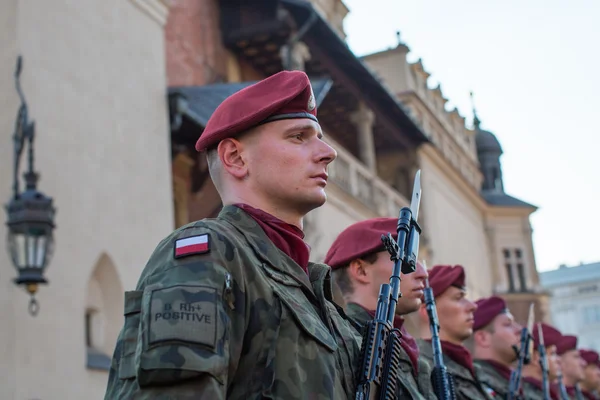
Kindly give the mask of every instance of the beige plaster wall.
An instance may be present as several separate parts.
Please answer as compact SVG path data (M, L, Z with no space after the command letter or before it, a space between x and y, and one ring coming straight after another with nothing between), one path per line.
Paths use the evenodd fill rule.
M422 203L421 207L425 220L425 229L430 240L430 247L433 252L428 268L438 264L459 264L464 266L467 272L467 284L470 298L475 299L490 295L492 291L492 282L490 261L484 221L484 214L457 183L448 168L444 168L432 158L431 153L422 151L420 157L422 172Z
M40 314L33 319L27 312L28 296L11 283L15 274L4 245L0 247L0 399L102 399L108 372L86 370L86 350L84 338L84 318L89 280L103 253L115 266L118 281L104 287L121 286L125 291L133 288L146 261L158 241L173 229L169 137L167 114L163 21L168 9L161 1L107 0L99 2L73 1L49 2L10 0L0 2L0 199L4 204L9 198L12 151L11 135L18 104L12 77L17 53L24 56L23 86L32 117L36 120L36 169L41 172L40 190L53 197L57 208L56 251L47 272L50 285L41 288L38 297L41 307ZM109 301L114 312L107 320L122 323L122 298ZM114 348L115 329L107 329L103 348Z

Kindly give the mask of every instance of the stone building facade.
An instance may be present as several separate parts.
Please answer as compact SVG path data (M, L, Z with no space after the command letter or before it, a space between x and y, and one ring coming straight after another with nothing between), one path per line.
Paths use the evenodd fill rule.
M562 265L557 269L540 273L541 284L551 293L551 316L553 324L563 333L578 336L578 347L583 348L590 348L600 352L600 337L598 333L600 329L600 262L570 266Z
M407 109L430 141L419 148L415 161L422 170L423 188L423 223L427 238L427 249L430 263L460 264L466 267L468 289L474 299L495 293L504 297L518 321L524 323L527 319L530 304L535 303L536 320L548 320L548 295L540 285L532 239L532 230L529 217L538 208L506 193L504 189L501 163L502 147L494 134L483 129L476 113L471 129L456 109L448 110L440 85L431 88L428 84L429 73L425 70L422 60L411 63L407 61L408 46L400 41L395 48L365 56L363 60ZM383 161L388 168L390 163Z

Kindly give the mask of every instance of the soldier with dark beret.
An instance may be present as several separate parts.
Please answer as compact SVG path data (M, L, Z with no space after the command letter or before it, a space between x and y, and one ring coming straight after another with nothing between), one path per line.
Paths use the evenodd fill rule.
M374 318L380 288L382 284L389 283L393 267L393 263L381 240L381 236L390 232L397 241L397 218L375 218L353 224L340 233L330 248L324 261L332 267L334 280L339 287L344 297L347 315L355 322L358 331L362 332L364 325ZM419 359L419 349L414 338L405 329L403 316L418 310L422 301L424 282L427 277L427 271L419 262L414 273L401 275L400 291L402 294L397 303L394 326L402 332L400 360L401 377L397 394L397 399L436 399L431 386L431 370L428 364Z
M585 368L586 364L584 359L582 358L577 346L578 338L572 335L563 335L557 346L557 353L560 357L562 376L562 381L571 400L583 400L580 395L578 395L579 388L578 387L585 377Z
M472 339L473 345L473 356L475 364L479 366L478 373L479 379L490 395L495 398L504 399L508 393L509 384L512 371L511 366L517 360L520 341L520 326L516 323L504 299L497 296L476 300L477 308L474 313L473 335Z
M326 202L327 166L336 158L336 152L323 141L314 96L308 77L301 71L284 71L269 77L230 96L216 109L196 144L196 150L207 154L210 175L225 205L217 218L200 220L179 228L160 242L149 259L134 290L125 293L124 325L115 349L106 392L106 399L296 399L347 399L353 397L361 339L333 301L329 266L309 262L309 248L303 240L302 217Z
M444 354L443 359L449 373L453 378L457 400L491 399L479 380L477 372L477 366L473 363L471 354L463 343L470 338L473 332L474 314L477 306L467 298L465 279L465 272L462 266L439 265L432 268L429 272L429 284L434 294L439 322L439 333L442 350ZM429 364L433 368L433 352L431 339L418 339L421 354ZM430 338L429 321L424 304L419 311L421 334L421 338Z
M557 347L562 339L562 334L555 328L550 325L543 323L539 323L534 326L532 334L533 340L533 349L530 363L523 366L522 375L522 391L526 399L537 400L544 400L543 375L541 364L541 355L539 351L539 345L543 342L545 351L548 369L548 378L550 395L552 400L560 400L559 390L554 383L561 374L559 357L557 353ZM541 326L541 337L540 330L537 325Z
M589 349L580 349L580 355L587 364L585 368L585 379L580 383L581 391L586 400L600 400L600 362L599 355L596 351Z

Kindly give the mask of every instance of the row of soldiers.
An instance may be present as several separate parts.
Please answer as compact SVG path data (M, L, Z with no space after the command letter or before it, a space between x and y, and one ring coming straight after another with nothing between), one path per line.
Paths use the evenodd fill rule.
M124 321L112 358L105 399L232 399L333 400L360 398L356 393L360 385L361 353L366 343L362 336L363 326L373 320L380 284L390 279L391 261L382 248L381 233L396 232L395 219L378 219L360 222L344 231L333 244L324 263L310 263L310 247L304 242L303 217L326 202L327 167L338 155L323 139L323 132L317 118L317 102L307 75L300 71L283 71L249 86L228 97L217 107L196 143L195 150L206 154L209 173L224 205L217 218L195 221L172 232L157 245L141 274L135 289L125 292ZM429 270L417 263L415 271L402 276L394 324L403 333L397 368L397 392L389 398L436 399L431 382L432 353L422 301L426 281L435 295L444 359L459 398L486 399L507 389L500 380L515 360L512 349L517 337L514 321L497 299L486 299L477 304L469 300L465 289L465 270L459 266L439 266ZM560 348L564 368L576 346L562 346L563 336L545 333L552 379L558 374L552 347ZM534 384L541 374L538 364L531 362L523 370L523 394L537 393ZM420 340L412 338L403 327L406 314L416 314L423 323ZM563 369L563 381L570 387L579 382L569 367ZM472 354L463 344L472 337L475 346ZM581 381L581 389L593 390L591 386ZM333 293L342 293L337 302Z
M419 262L414 273L403 275L401 283L402 296L397 303L395 325L402 333L402 370L408 372L401 380L401 385L408 395L399 398L436 399L430 377L434 365L430 329L430 321L422 300L426 282L430 285L434 294L439 322L439 335L446 368L453 381L456 399L508 399L511 376L516 373L521 375L521 386L512 397L535 400L600 399L600 360L596 351L577 348L577 336L563 335L556 328L541 322L527 335L533 342L532 353L520 371L516 371L523 327L517 323L502 297L493 296L472 302L466 291L466 273L462 266L437 265L428 270ZM388 281L392 263L387 250L382 247L380 236L396 230L397 218L377 218L360 222L350 226L339 235L328 252L325 262L332 267L334 279L343 296L343 304L349 317L360 327L373 318L380 286ZM404 326L407 319L415 322L420 338L415 340ZM548 383L547 393L543 385L546 379Z

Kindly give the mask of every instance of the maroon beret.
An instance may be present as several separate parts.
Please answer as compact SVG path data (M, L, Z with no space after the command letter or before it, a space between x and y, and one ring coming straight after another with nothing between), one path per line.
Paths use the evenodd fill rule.
M559 343L557 345L557 354L560 355L572 350L576 350L577 346L577 337L572 335L563 335Z
M483 298L476 301L477 307L476 311L474 313L474 321L473 330L478 330L485 327L493 321L495 317L502 313L508 312L507 305L504 299L497 296L493 296L488 298Z
M264 123L283 119L306 118L311 119L317 122L316 116L317 112L316 103L309 78L303 71L282 71L242 89L227 98L218 106L209 119L204 130L196 144L195 149L200 152L217 145L222 139L234 137L254 127Z
M397 218L375 218L356 223L350 226L340 233L330 248L325 258L324 263L335 269L348 265L352 261L372 253L383 250L383 243L380 236L391 232L394 239L397 239Z
M553 345L558 346L562 339L562 335L560 331L550 325L541 322L542 333L545 347L549 347ZM538 328L538 324L536 324L533 329L533 333L532 334L534 343L536 350L539 345L540 341L539 331Z
M599 364L599 360L600 356L599 355L596 351L592 350L584 349L580 349L580 353L581 357L585 360L588 365L596 364L597 365Z
M465 272L463 267L459 265L452 266L448 265L435 265L429 272L429 284L433 291L434 297L437 297L447 290L451 286L462 288L465 288Z

